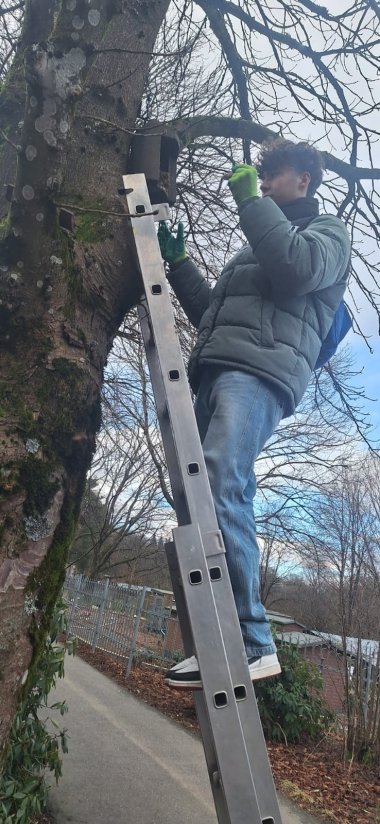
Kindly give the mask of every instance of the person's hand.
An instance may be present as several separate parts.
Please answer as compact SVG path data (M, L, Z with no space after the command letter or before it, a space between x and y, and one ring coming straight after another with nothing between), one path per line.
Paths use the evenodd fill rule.
M238 207L246 200L253 197L257 197L257 172L255 168L246 164L235 164L232 169L232 174L228 180L228 185Z
M164 221L160 221L157 235L161 253L163 260L170 264L178 263L186 259L188 256L185 245L184 236L184 228L181 222L178 225L177 235L171 233Z

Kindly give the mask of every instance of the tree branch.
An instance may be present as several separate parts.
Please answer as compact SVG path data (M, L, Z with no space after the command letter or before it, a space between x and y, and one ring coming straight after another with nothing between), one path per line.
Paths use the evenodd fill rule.
M160 128L164 132L169 127L171 131L176 130L183 146L188 145L201 136L226 137L232 138L249 139L258 144L280 137L279 133L252 121L223 117L197 117L172 121L168 124L154 124L157 132ZM355 166L343 161L326 151L321 151L326 170L333 171L348 182L356 182L362 180L380 180L380 168L363 168Z
M246 121L251 119L247 80L243 68L243 61L232 41L224 21L223 16L217 8L212 6L205 0L198 0L198 4L207 14L210 25L224 52L238 93L240 114ZM247 163L251 163L250 152L250 140L246 138L243 141L244 158Z

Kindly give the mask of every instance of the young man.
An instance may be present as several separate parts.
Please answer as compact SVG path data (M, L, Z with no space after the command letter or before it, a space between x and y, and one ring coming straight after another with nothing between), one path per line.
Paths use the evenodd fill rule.
M189 379L196 396L195 410L218 521L224 539L228 566L252 681L278 674L280 668L264 607L260 602L259 557L253 508L255 489L254 462L282 418L293 414L303 395L345 289L350 263L350 244L347 229L336 216L321 215L314 195L323 178L320 154L307 143L293 144L282 139L263 146L255 168L243 164L235 167L228 183L238 208L241 227L248 242L225 267L213 290L187 256L181 223L176 236L172 235L165 224L161 224L158 234L162 256L170 265L169 280L188 318L198 328L198 338L189 362ZM173 687L195 689L202 687L196 658L192 656L174 667L166 675L166 682ZM261 180L262 199L257 196L257 174Z

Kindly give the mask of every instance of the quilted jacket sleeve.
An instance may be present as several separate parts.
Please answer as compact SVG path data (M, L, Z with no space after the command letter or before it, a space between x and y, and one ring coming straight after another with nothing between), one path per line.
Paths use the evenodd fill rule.
M196 266L189 258L184 261L171 268L168 279L180 303L191 323L197 328L204 313L209 305L211 292L211 288Z
M250 199L242 210L240 216L241 226L261 267L263 273L271 284L273 295L300 296L329 287L345 277L350 259L350 241L346 227L337 217L329 215L321 215L314 218L306 229L297 232L273 200L267 197Z

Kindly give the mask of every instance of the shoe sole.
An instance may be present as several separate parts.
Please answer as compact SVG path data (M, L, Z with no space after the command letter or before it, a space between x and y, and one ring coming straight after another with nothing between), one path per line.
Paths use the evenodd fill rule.
M281 667L279 663L275 663L277 664L270 665L266 667L265 666L258 670L250 673L250 677L252 682L254 682L259 680L263 680L269 677L272 677L281 673Z
M252 682L260 680L264 680L267 678L272 677L281 673L281 668L280 664L273 664L273 665L263 668L258 672L250 673L250 677ZM192 682L190 681L183 682L168 678L165 678L165 684L174 689L181 690L200 690L203 688L201 682L197 681Z
M186 681L188 682L183 682L168 678L166 678L164 683L173 689L182 690L193 690L193 691L202 689L202 683L198 681L194 682Z

